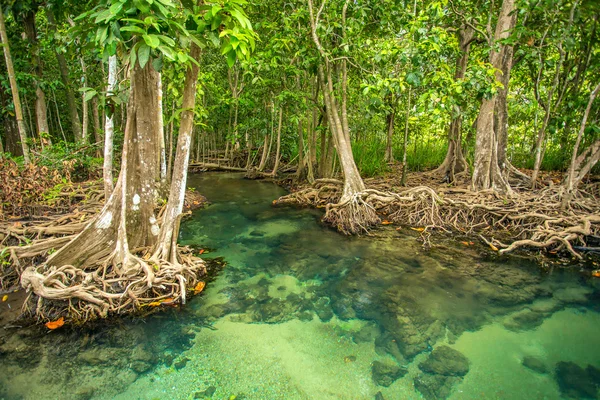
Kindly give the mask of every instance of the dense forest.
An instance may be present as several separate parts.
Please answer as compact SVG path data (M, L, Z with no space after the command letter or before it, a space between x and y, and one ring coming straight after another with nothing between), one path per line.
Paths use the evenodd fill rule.
M599 6L595 0L457 0L388 1L311 0L290 2L137 0L76 1L2 0L0 24L4 56L0 70L0 146L2 286L7 287L20 280L22 286L50 302L37 302L36 313L50 319L69 313L78 320L138 309L142 303L185 301L187 292L201 292L206 265L191 249L178 247L177 240L184 205L188 169L245 171L253 179L283 179L294 191L273 203L325 207L324 221L346 234L363 234L381 223L413 227L428 245L430 231L466 232L501 254L524 246L577 259L598 249L600 182L594 178L600 156L600 59Z

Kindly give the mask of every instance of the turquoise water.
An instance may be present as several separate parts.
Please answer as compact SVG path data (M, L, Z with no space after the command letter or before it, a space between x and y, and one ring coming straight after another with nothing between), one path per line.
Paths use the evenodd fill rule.
M372 238L344 237L319 224L321 213L316 210L272 207L271 202L285 192L269 182L243 180L239 174L212 174L190 176L190 183L212 203L183 223L180 242L204 249L203 257L222 259L228 264L200 295L181 310L169 310L154 316L81 330L63 329L47 333L41 328L19 331L0 339L0 399L196 399L423 399L530 399L597 398L600 379L600 280L590 280L573 271L544 270L529 261L481 254L473 247L464 247L461 237L433 240L434 247L425 250L411 233L389 227L375 231Z

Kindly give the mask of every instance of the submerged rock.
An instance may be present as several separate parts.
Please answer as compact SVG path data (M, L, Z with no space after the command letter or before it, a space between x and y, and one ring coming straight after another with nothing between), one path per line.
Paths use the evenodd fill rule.
M548 370L544 362L535 357L531 356L525 356L522 361L522 365L538 373L543 374L547 373L549 371Z
M206 389L195 393L194 394L194 399L200 399L209 398L213 396L213 395L216 391L216 387L215 386L211 386Z
M381 386L388 387L392 384L398 379L404 376L408 371L407 369L399 366L391 362L387 361L382 362L378 361L374 361L372 364L372 376L373 380L377 385Z
M560 361L562 362L557 363L555 370L555 378L562 393L566 396L573 398L587 398L596 399L598 390L599 381L595 380L598 376L598 370L594 367L590 366L585 370L578 365L572 362Z
M503 322L503 324L506 329L513 331L517 331L530 330L535 328L541 325L548 315L544 313L533 311L527 309L516 313Z
M454 385L463 379L459 377L441 375L419 374L414 380L415 388L422 394L425 399L430 400L446 399L450 395Z
M468 358L458 351L447 346L439 346L431 353L427 359L419 364L419 368L423 371L431 374L435 374L447 376L463 376L467 374L469 370L469 362Z

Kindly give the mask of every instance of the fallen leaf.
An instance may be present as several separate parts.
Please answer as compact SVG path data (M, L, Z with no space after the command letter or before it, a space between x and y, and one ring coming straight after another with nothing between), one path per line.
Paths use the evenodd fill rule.
M277 200L273 200L272 203L273 205L277 204Z
M592 276L595 277L600 278L600 270L596 270L592 271Z
M205 251L206 250L203 249L199 250L199 255L202 255Z
M202 281L201 281L195 286L194 291L194 295L196 295L202 292L206 284Z
M156 307L161 305L162 304L161 301L156 301L149 303L148 306L151 307Z
M463 241L460 242L460 243L466 246L469 246L470 245L469 242Z
M495 251L499 251L497 247L490 243L489 245L492 250Z
M17 228L21 228L22 227L22 223L20 222L15 222L13 225L13 227Z
M475 243L471 241L470 240L469 245L474 245Z
M2 302L6 302L8 299L8 295L4 295L2 298Z
M421 227L417 228L412 227L409 229L411 229L418 232L422 232L426 229Z
M53 330L62 327L64 324L64 317L60 317L58 320L54 321L50 321L45 324L45 325L48 329Z
M392 224L392 222L387 220L383 220L381 224L384 225L388 225Z

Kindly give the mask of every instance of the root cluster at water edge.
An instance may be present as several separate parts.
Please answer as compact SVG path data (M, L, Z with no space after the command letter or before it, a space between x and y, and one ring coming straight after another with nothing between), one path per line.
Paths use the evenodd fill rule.
M343 233L360 233L379 222L378 214L393 223L418 228L422 231L424 240L429 241L428 232L432 230L478 235L491 247L504 254L523 247L545 249L553 253L564 251L579 259L583 258L581 253L589 248L588 241L600 235L600 202L592 195L581 194L568 209L562 209L560 187L550 187L543 190L518 192L509 198L490 191L473 192L467 189L442 187L435 189L428 186L417 186L392 192L386 189L369 188L356 195L350 206L342 203L338 204L342 191L342 182L330 179L315 181L314 185L302 189L278 199L274 204L290 204L309 205L321 208L326 207L326 214L323 220L330 223ZM358 214L353 211L359 206L368 211Z

